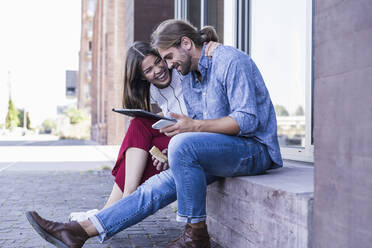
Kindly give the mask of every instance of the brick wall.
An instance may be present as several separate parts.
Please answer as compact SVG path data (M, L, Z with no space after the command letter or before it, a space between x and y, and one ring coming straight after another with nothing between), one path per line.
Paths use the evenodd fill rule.
M82 18L81 23L81 35L79 57L79 69L78 76L77 95L78 107L81 109L86 109L87 112L91 112L90 111L91 104L90 89L89 90L91 80L89 72L89 65L91 62L91 53L89 50L89 43L93 38L89 36L91 33L91 23L93 17L88 15L88 0L82 0L82 9L81 14Z
M121 107L122 103L123 79L123 73L125 52L135 40L149 40L152 31L157 24L166 19L173 18L174 12L174 0L151 1L137 0L122 1L120 0L98 0L94 19L93 38L93 48L92 85L91 89L92 95L92 129L91 133L92 139L103 144L120 144L124 136L128 123L128 119L123 116L111 111L112 107Z

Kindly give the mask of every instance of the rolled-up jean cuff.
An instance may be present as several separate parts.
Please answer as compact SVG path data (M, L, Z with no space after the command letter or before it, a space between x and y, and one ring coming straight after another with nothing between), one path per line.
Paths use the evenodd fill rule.
M90 216L89 219L93 224L97 230L98 231L98 235L97 237L101 244L102 243L107 239L107 233L98 217L95 215L92 216Z
M202 221L205 221L206 220L206 216L195 217L191 217L183 216L177 213L176 220L179 222L188 223L195 224L193 223L198 223Z

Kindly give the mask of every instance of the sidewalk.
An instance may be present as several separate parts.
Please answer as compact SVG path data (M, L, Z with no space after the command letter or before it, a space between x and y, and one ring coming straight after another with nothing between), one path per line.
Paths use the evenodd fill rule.
M119 146L103 146L91 141L77 140L58 140L53 136L27 137L21 139L18 137L0 137L0 173L2 170L31 171L42 171L49 170L54 171L62 170L77 171L100 170L104 168L108 169L112 167L118 155Z
M113 178L108 167L112 167L119 147L94 146L90 145L80 146L61 146L58 141L51 141L50 146L0 146L0 248L14 248L53 247L39 236L31 227L27 221L24 213L28 210L37 210L41 216L58 221L67 221L67 217L71 211L83 211L95 208L101 208L111 191L113 183ZM169 242L177 237L183 231L183 224L175 222L175 213L170 205L134 226L121 232L105 243L101 245L96 238L92 238L85 244L84 248L103 247L107 248L130 247L164 247ZM221 248L217 244L213 243L212 247ZM102 169L102 165L108 166Z

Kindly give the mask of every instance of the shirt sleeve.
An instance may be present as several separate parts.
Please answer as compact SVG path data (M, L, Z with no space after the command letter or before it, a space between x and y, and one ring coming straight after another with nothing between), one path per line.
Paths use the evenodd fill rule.
M238 136L254 136L256 130L257 130L259 122L257 114L257 108L255 86L254 78L253 76L251 60L240 59L242 60L233 60L228 68L225 75L226 81L226 87L227 97L229 102L230 108L230 112L229 116L233 118L238 124L240 129Z

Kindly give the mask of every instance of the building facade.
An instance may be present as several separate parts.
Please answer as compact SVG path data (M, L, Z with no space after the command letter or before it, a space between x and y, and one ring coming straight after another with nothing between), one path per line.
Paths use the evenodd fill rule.
M98 0L94 2L94 15L91 17L83 14L83 25L89 26L90 18L92 18L92 22L91 43L90 40L90 29L82 33L81 58L83 58L80 65L79 102L79 107L89 106L90 110L92 122L91 129L91 138L96 141L102 144L120 144L124 136L128 123L127 118L111 111L115 107L122 107L123 83L123 73L125 53L134 41L149 41L152 30L162 21L174 17L174 0L168 0L153 1L137 0L124 1L118 0ZM91 71L86 67L89 56L84 58L84 50L91 56ZM87 5L89 1L83 1L83 13ZM91 76L91 80L83 79L87 74ZM89 93L84 95L84 91Z
M73 70L68 70L65 72L66 76L66 93L65 93L67 98L72 99L77 97L76 90L77 92L77 71Z
M81 19L81 35L79 57L78 87L77 88L78 108L85 109L88 114L91 110L91 92L92 70L92 54L93 22L96 0L82 0Z
M278 133L286 170L291 173L298 164L302 165L301 173L309 180L306 195L306 202L296 193L290 194L285 190L273 188L257 204L271 208L272 212L268 213L261 209L256 216L248 216L252 209L239 209L239 206L252 206L253 196L266 191L260 183L234 184L234 179L230 179L224 184L213 186L219 198L209 198L209 214L216 210L215 219L209 221L212 235L222 244L232 244L236 247L304 247L328 248L370 247L372 242L372 230L370 226L372 219L372 148L372 110L371 85L372 65L372 2L368 0L349 1L331 0L272 1L268 0L167 0L157 1L133 0L129 1L109 0L97 0L93 19L91 105L92 125L92 138L104 144L119 144L124 136L127 123L126 118L110 111L114 107L121 106L123 66L126 49L136 40L149 40L153 28L161 21L172 17L188 20L198 28L208 25L214 25L223 44L233 46L249 53L258 66L267 85L278 115ZM235 191L240 192L245 196L232 203L226 200L229 196L221 192L230 185L238 185ZM295 182L300 190L305 183L294 176L282 178L278 169L279 185ZM303 202L307 211L305 215L277 216L280 211L293 213L302 208ZM228 210L237 215L237 219L227 218L225 223L222 217ZM285 226L274 223L279 217L291 225ZM214 206L219 203L234 204L231 208ZM283 210L276 209L275 200L282 202ZM228 225L228 220L247 226ZM255 226L258 218L261 226ZM252 188L243 188L249 184ZM264 218L258 214L266 214Z

